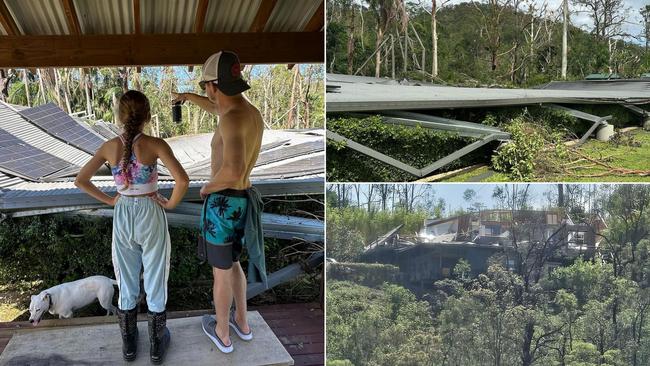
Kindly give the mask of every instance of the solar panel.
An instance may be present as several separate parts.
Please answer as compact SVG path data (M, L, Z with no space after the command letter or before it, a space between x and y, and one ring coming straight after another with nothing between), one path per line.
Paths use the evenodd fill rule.
M102 122L97 121L92 127L95 131L104 137L108 139L113 139L111 138L117 137L117 134L103 122Z
M324 173L325 163L323 154L314 156L275 166L271 167L266 167L262 169L254 169L251 175L252 178L263 179L283 179Z
M104 142L102 138L80 124L53 103L49 103L44 105L19 111L20 114L42 129L61 140L93 155Z
M324 150L324 144L323 140L306 142L288 146L261 153L259 156L255 166L260 166L292 158L319 152Z
M29 145L1 128L0 130L0 171L13 175L33 180L39 180L44 177L62 170L71 166L70 163L46 152Z

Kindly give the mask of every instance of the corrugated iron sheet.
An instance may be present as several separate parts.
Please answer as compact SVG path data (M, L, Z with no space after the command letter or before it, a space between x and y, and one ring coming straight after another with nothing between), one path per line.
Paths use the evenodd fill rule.
M0 195L3 190L7 188L21 183L25 181L24 180L20 178L7 175L1 172L0 173Z
M64 10L60 0L4 0L14 19L20 19L16 23L22 34L29 35L58 35L69 34Z
M130 34L134 32L134 21L133 0L73 0L82 34ZM140 0L141 29L143 33L188 33L193 31L199 0ZM62 35L69 34L64 8L59 0L5 0L12 15L22 33L29 35ZM204 32L248 32L262 0L210 0L204 26ZM302 31L323 0L280 0L273 10L265 28L265 32L285 32ZM6 33L0 26L0 33Z
M108 1L86 0L75 0L74 3L82 34L130 34L134 32L134 25L133 0L112 0Z
M279 0L274 9L265 27L264 31L269 32L285 32L302 31L318 8L322 1L320 0L303 0L299 1L291 0Z
M207 11L204 27L204 32L248 32L254 20L262 0L242 0L240 1L210 1Z
M0 104L0 128L4 129L22 140L35 147L48 152L75 165L82 166L91 158L91 155L68 144L62 141L57 139L25 119L16 112L4 105Z
M141 10L140 14L141 18L142 33L170 34L187 33L192 33L197 10L198 0L141 0L140 4Z

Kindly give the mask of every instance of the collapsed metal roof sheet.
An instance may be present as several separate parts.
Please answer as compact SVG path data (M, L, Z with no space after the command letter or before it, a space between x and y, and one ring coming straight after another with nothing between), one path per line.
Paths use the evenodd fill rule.
M528 89L476 88L437 86L421 86L370 84L355 82L334 82L329 79L336 79L336 75L327 74L328 84L339 87L334 91L327 93L327 99L326 103L328 112L343 112L393 110L465 108L495 106L522 105L542 103L565 103L588 104L612 103L645 104L650 103L650 94L644 91L598 90L562 90Z
M570 81L552 81L537 87L539 89L566 90L595 90L624 91L644 92L650 94L650 79L621 79L617 80L592 80Z

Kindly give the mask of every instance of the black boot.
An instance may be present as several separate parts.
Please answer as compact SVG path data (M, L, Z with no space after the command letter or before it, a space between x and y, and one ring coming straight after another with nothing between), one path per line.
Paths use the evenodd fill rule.
M159 313L148 311L148 320L150 344L150 354L151 362L155 364L159 364L163 362L163 358L166 350L167 350L170 340L170 333L166 325L166 311L160 312Z
M137 321L137 308L130 310L124 310L118 309L117 313L119 321L119 325L122 337L123 343L122 351L124 360L129 361L135 360L137 352L137 340L138 336Z

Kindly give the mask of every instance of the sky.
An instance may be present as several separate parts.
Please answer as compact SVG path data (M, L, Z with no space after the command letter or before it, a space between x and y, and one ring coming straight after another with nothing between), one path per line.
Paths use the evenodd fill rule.
M643 33L643 23L642 18L639 12L641 8L650 3L650 0L623 0L625 9L630 9L627 18L627 22L624 26L624 31L637 36ZM593 27L593 22L583 8L573 5L573 1L569 0L569 8L571 15L571 23L585 30L590 31ZM539 7L544 4L548 4L548 9L555 11L559 14L561 10L562 0L529 0ZM456 4L470 2L466 0L451 0L446 4ZM640 44L645 41L639 40L629 39L629 41ZM431 0L425 0L421 3L431 4ZM419 0L408 0L417 4ZM522 6L526 6L524 3Z

